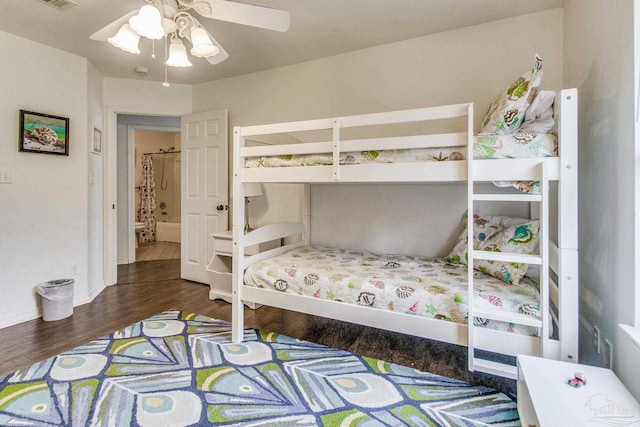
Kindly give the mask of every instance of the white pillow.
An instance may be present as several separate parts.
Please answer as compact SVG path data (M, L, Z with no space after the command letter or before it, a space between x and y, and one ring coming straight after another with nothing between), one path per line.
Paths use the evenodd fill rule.
M555 121L553 115L553 105L556 95L555 91L540 90L525 112L524 120L519 132L524 132L547 133L551 131L555 125Z

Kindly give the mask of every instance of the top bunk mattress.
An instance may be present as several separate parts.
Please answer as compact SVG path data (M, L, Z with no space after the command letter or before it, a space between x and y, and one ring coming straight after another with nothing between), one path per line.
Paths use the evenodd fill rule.
M468 310L467 299L467 265L450 263L446 260L398 255L380 255L368 252L352 251L316 246L304 246L250 266L245 272L244 281L245 285L343 302L458 323L466 323ZM516 285L509 284L479 271L474 271L475 305L478 309L515 312L535 315L539 314L539 292L533 281L525 277ZM477 318L474 324L497 330L533 335L539 333L537 328Z
M557 156L558 143L555 135L548 133L523 132L519 133L499 135L493 134L479 134L474 137L474 158L479 159L529 158L550 157ZM340 164L345 165L380 163L394 163L465 160L467 156L467 146L462 146L380 150L340 153ZM246 158L245 164L246 168L277 167L318 166L333 164L333 153L271 156Z

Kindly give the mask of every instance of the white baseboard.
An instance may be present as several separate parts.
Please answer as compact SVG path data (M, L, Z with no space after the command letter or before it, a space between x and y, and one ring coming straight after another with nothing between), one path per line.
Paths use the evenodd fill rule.
M16 325L25 322L37 319L42 317L42 313L38 311L34 312L33 310L28 310L20 313L13 314L8 318L0 318L0 329ZM106 287L103 281L101 281L90 290L87 298L74 299L73 303L75 307L89 303L95 299Z
M120 265L124 264L128 264L130 263L128 258L124 257L119 257L117 260L117 264Z
M36 319L42 316L42 314L36 311L29 310L24 312L11 314L11 316L7 318L0 318L0 329L12 326L28 321Z
M100 281L97 285L93 286L89 291L88 298L87 304L88 303L94 300L106 287L104 281Z
M638 381L638 372L637 368L640 357L640 329L627 325L620 324L617 329L616 338L616 346L614 354L615 360L613 370L635 398L640 401L640 381Z

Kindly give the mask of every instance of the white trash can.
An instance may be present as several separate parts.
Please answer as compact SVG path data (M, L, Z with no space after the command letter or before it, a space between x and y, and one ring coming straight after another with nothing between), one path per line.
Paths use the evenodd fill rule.
M45 282L37 285L37 292L41 297L42 301L43 321L53 321L67 318L73 314L73 309L74 279L59 279L53 281Z

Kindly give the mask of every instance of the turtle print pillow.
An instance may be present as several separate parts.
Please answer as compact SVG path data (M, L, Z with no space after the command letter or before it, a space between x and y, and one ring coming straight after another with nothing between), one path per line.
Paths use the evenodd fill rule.
M484 117L480 133L505 134L515 133L521 127L527 109L536 96L543 75L541 58L536 54L533 68L521 76L495 98L489 107Z
M474 225L474 239L473 246L475 250L523 254L533 254L539 231L539 221L486 215L475 213L473 217ZM528 265L523 263L509 263L484 260L474 260L474 268L510 284L519 284L520 279L525 275L528 269ZM454 248L447 258L451 261L456 263L467 264L468 253L467 234L467 214L465 213L463 220L463 229Z

